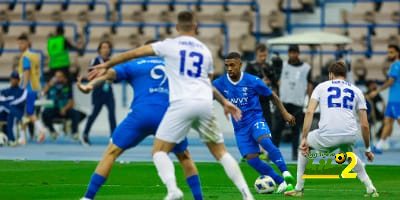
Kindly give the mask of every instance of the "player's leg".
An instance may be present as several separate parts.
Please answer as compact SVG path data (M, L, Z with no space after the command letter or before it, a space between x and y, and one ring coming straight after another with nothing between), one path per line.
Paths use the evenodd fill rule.
M353 169L354 172L357 173L357 178L365 185L367 193L366 196L369 197L378 197L379 195L377 192L377 191L367 173L365 169L365 165L361 159L357 156L357 163ZM344 144L340 146L341 153L342 152L353 152L353 143L349 143L351 144ZM348 158L348 162L351 162L351 158Z
M57 110L53 108L45 108L43 112L42 113L42 119L45 125L48 129L52 138L52 140L55 140L57 138L57 134L54 128L52 120L57 116Z
M102 159L98 164L92 176L86 192L84 198L89 199L93 199L98 191L108 178L110 172L115 161L123 152L125 150L133 147L140 143L148 134L143 134L139 132L138 126L141 126L138 122L132 115L128 115L128 117L123 120L115 130L113 134L109 144L103 155Z
M83 132L83 140L87 139L87 141L89 141L88 139L90 130L92 126L92 125L100 112L102 107L102 103L97 103L98 100L93 100L94 102L94 106L91 115L89 116L85 126L85 128Z
M35 114L35 108L34 104L37 98L38 93L35 91L28 91L26 102L26 114L28 119L33 123L34 123L35 128L39 131L38 139L37 137L38 142L42 143L45 139L45 130L42 124L37 118Z
M180 143L176 145L172 151L174 152L180 163L184 171L186 181L190 188L194 199L197 200L202 200L203 198L202 190L197 168L194 162L191 158L190 154L187 148L188 144L186 137L185 140Z
M198 132L202 141L206 143L209 150L212 154L220 163L223 167L227 175L233 182L241 193L244 199L253 199L253 197L244 178L242 173L236 160L227 151L225 146L223 142L223 136L217 125L215 116L213 114L213 110L212 105L207 109L203 109L207 106L201 107L200 105L199 108L203 108L200 112L201 119L197 121L193 124L193 128Z
M386 116L385 115L383 123L383 128L382 132L381 137L376 145L376 148L380 150L382 150L386 143L388 135L389 136L393 130L394 119L392 117Z
M293 185L294 183L294 179L290 172L289 172L284 159L281 152L273 143L271 139L271 133L267 124L264 120L261 120L256 122L250 127L251 136L253 140L258 142L263 148L263 149L267 151L269 156L270 160L274 162L275 164L279 169L284 177L286 182Z
M180 101L180 102L171 103L166 112L157 130L153 146L152 154L153 156L153 161L156 167L158 174L162 181L167 187L168 193L165 199L178 199L183 198L183 194L178 187L176 182L175 171L173 163L168 154L174 147L176 143L183 141L187 134L190 128L191 122L189 109L186 109L185 102Z

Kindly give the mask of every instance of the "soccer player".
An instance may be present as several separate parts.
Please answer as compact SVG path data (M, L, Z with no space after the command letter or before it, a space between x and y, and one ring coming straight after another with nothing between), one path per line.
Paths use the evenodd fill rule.
M26 115L28 119L33 123L39 132L38 142L43 142L45 138L45 130L43 126L36 116L35 113L34 103L37 98L38 94L40 90L40 81L39 56L35 53L30 50L30 43L27 35L23 34L18 37L18 43L19 49L22 54L19 60L18 67L18 71L21 78L21 82L23 89L28 89L28 95L26 101ZM26 141L24 137L18 142L25 145Z
M345 81L347 72L345 64L339 61L332 64L329 68L329 80L319 84L312 93L306 113L303 128L303 133L299 150L297 172L297 184L294 190L285 192L285 196L303 196L304 184L305 180L302 177L308 161L306 157L311 149L322 152L331 152L338 148L343 152L352 152L354 143L357 137L356 134L358 130L355 111L357 112L360 122L362 135L365 146L365 154L370 162L374 160L374 155L371 151L370 144L370 133L366 110L367 109L364 95L359 88ZM378 197L379 195L366 172L363 161L357 157L357 163L353 169L360 181L365 184L367 192L366 196L371 197ZM320 107L320 114L319 128L310 132L310 129L314 112L319 103Z
M273 178L275 182L279 184L277 192L281 193L285 191L287 187L287 183L294 184L294 179L288 170L283 157L279 149L272 143L270 130L268 125L263 116L263 111L260 104L259 95L266 97L272 96L275 103L285 119L293 125L296 119L290 114L286 110L276 94L259 78L245 72L241 72L242 63L239 53L231 52L225 59L225 66L228 73L220 77L212 83L225 97L242 110L242 119L238 122L233 121L236 141L241 154L247 161L249 165L262 175L268 175ZM259 158L260 149L259 144L267 151L270 158L278 167L282 173L286 181L280 176L266 163Z
M389 62L393 62L391 66L388 74L389 78L382 86L375 91L376 92L371 93L372 98L376 96L380 92L388 88L389 88L389 96L387 106L384 115L384 124L381 137L376 146L377 150L380 151L389 147L388 140L393 130L394 119L400 124L400 59L400 50L399 46L395 45L390 45L389 44L387 54Z
M178 37L155 43L131 50L114 57L109 61L95 66L93 71L89 74L89 78L94 77L104 72L104 68L108 68L128 60L145 56L156 55L165 59L166 71L168 78L170 93L169 100L170 104L166 113L157 131L153 149L153 159L159 175L164 184L167 186L168 193L165 199L179 199L183 198L183 194L176 184L173 164L168 154L175 145L183 140L192 126L199 134L201 139L206 143L210 151L216 159L220 162L229 178L234 182L236 186L242 194L243 199L253 199L246 182L236 160L228 153L223 142L223 136L218 127L216 121L213 111L213 93L216 100L223 105L226 114L231 113L236 121L241 118L241 113L239 109L221 95L217 90L212 87L210 79L212 79L213 73L213 63L212 56L208 48L201 42L194 37L197 27L193 14L188 11L183 11L178 14L178 23L176 27L179 33Z
M166 75L164 71L164 62L161 58L153 57L144 57L120 65L107 71L105 75L99 77L91 81L86 85L81 84L81 78L78 78L77 86L82 92L87 93L101 86L107 81L114 81L119 82L125 80L129 82L134 91L134 99L131 104L130 111L127 116L117 127L113 133L109 144L91 179L86 193L83 200L89 199L93 199L99 189L104 183L109 175L114 161L127 149L132 148L139 144L143 139L150 135L154 135L159 124L168 106L168 85L166 81ZM187 149L187 140L185 139L176 145L173 150L183 167L187 182L191 189L195 200L202 200L202 192L197 169Z

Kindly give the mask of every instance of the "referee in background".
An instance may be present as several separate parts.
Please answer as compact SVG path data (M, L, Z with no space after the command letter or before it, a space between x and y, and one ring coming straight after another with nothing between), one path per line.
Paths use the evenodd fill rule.
M110 128L110 133L114 133L113 132L116 126L115 107L115 103L113 91L111 85L111 83L105 82L103 85L93 90L92 94L92 98L93 110L87 121L83 134L82 140L82 144L86 146L92 145L89 139L89 133L92 125L94 121L97 117L101 110L104 104L108 110L108 116ZM97 48L99 55L91 61L90 66L94 66L109 60L111 55L112 49L112 43L109 41L103 41L99 43L98 48Z

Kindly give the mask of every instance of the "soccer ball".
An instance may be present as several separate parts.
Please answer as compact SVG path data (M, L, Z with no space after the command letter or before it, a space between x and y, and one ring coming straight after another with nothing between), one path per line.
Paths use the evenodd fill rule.
M339 164L341 164L345 162L346 158L344 154L345 153L337 153L335 156L335 161Z
M8 138L4 133L0 132L0 147L5 146L7 145L8 139Z
M256 180L254 184L255 190L258 192L256 193L265 194L272 193L275 189L275 185L276 185L273 179L269 176L265 175L260 175Z

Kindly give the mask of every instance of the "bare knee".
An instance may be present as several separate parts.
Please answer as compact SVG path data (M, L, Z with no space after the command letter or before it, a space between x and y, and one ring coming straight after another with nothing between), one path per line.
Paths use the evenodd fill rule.
M162 139L155 138L153 147L152 154L153 155L158 152L162 152L160 151L167 153L167 154L174 148L175 144L176 143L171 143L166 141L160 140Z
M247 154L245 157L245 158L247 161L251 159L256 158L260 155L258 154Z
M223 155L227 153L224 143L214 143L210 142L208 143L207 144L207 145L209 149L209 150L216 159L216 160L220 160Z
M124 149L119 148L119 147L112 143L110 143L106 150L105 154L109 156L116 157L117 157L122 154L123 150Z

